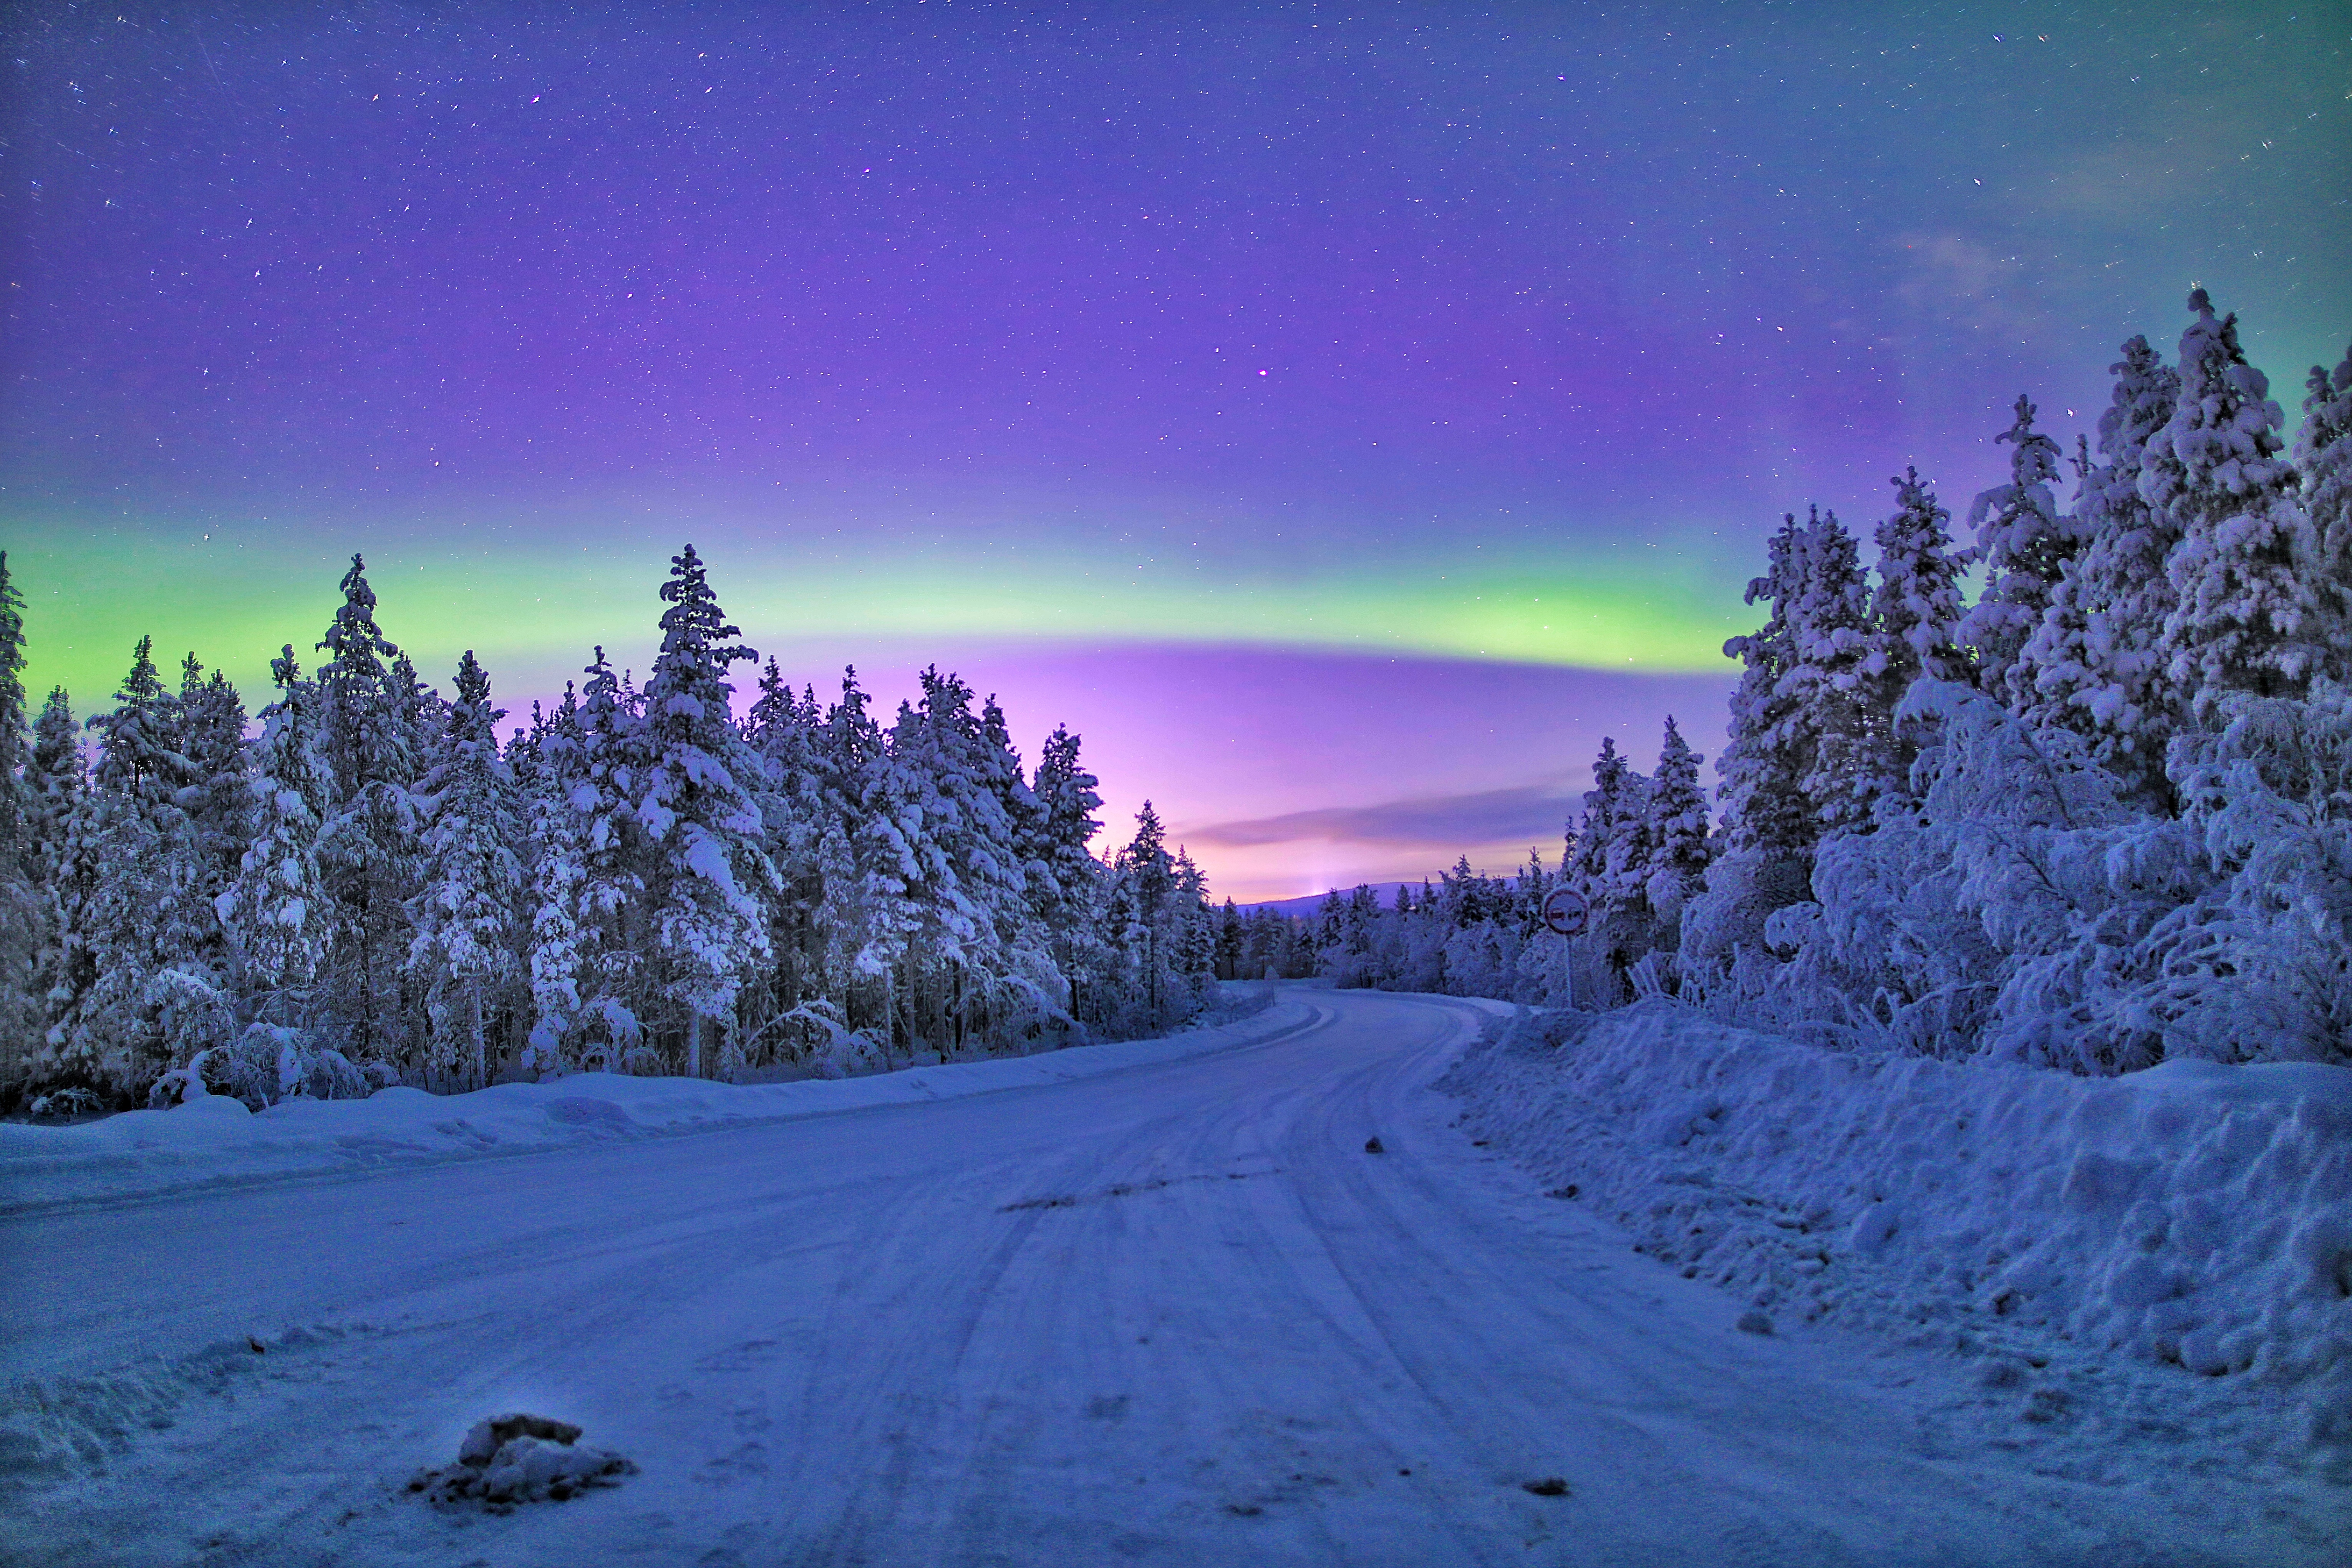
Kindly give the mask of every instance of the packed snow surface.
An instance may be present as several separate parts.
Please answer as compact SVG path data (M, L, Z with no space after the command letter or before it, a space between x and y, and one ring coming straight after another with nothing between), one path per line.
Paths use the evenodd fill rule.
M1432 1088L1481 1036L1477 1004L1363 993L1296 993L1218 1043L1143 1049L1112 1069L752 1121L767 1091L615 1080L569 1092L645 1121L662 1094L699 1099L706 1131L689 1137L538 1135L531 1156L362 1165L289 1159L287 1180L228 1155L143 1166L144 1199L93 1155L86 1200L54 1169L43 1202L0 1219L0 1346L16 1382L0 1415L0 1558L46 1563L1088 1563L2128 1564L2341 1563L2343 1491L2196 1430L2137 1436L2087 1418L2105 1393L2074 1380L2072 1408L2037 1422L2030 1402L2063 1366L2020 1363L2012 1384L1988 1393L1978 1362L1780 1311L1740 1331L1754 1304L1635 1251L1613 1215L1553 1197L1475 1129L1510 1119ZM579 1428L638 1468L619 1486L503 1512L433 1505L406 1483L510 1411ZM524 1105L546 1126L561 1086L433 1101L437 1117L478 1127ZM160 1121L268 1123L196 1107ZM2147 1377L2229 1385L2151 1365Z

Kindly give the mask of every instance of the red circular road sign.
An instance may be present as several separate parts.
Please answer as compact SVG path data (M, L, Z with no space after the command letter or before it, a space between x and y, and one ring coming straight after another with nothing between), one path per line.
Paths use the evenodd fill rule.
M1558 934L1571 937L1584 932L1589 920L1589 909L1584 900L1571 889L1555 889L1547 898L1542 908L1543 920L1548 928Z

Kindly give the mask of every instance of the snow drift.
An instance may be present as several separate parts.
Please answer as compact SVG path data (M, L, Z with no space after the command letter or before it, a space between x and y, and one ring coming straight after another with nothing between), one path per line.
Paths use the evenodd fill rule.
M1909 1323L1958 1344L2069 1342L2257 1389L2291 1418L2279 1428L2341 1457L2352 1450L2352 1069L2311 1062L2225 1066L2187 1059L2104 1080L2011 1066L1842 1053L1717 1024L1688 1007L1656 1000L1604 1016L1532 1015L1468 1055L1440 1085L1465 1099L1467 1124L1570 1195L1619 1220L1644 1247L1685 1272L1751 1294L1755 1307L1810 1319L1832 1315L1881 1328Z

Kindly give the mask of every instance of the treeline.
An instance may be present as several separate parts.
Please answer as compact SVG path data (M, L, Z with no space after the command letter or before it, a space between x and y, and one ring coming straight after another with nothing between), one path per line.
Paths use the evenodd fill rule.
M597 653L578 687L502 741L488 677L468 650L445 699L383 633L359 556L308 673L289 644L255 737L239 692L189 655L171 686L142 639L111 709L78 725L64 689L52 690L26 734L22 602L0 554L0 1097L58 1110L161 1101L198 1084L248 1100L358 1094L394 1081L446 1090L479 1085L505 1072L592 1068L708 1075L784 1064L853 1072L935 1053L1015 1052L1158 1031L1197 1010L1213 982L1217 926L1202 874L1146 805L1125 848L1095 858L1100 799L1074 735L1058 728L1026 773L996 703L935 668L886 726L849 670L834 702L790 688L771 658L739 721L730 673L757 656L739 642L689 545L662 587L661 648L642 688Z
M2021 395L2008 430L2009 481L1975 496L1958 544L1948 511L1914 470L1894 480L1895 509L1874 527L1875 574L1833 513L1785 518L1747 598L1769 607L1764 626L1725 645L1741 665L1711 825L1692 756L1671 727L1654 775L1637 773L1605 743L1559 874L1591 903L1591 929L1574 943L1580 1003L1673 994L1731 1020L1847 1046L2121 1072L2169 1058L2352 1060L2352 362L2311 370L2293 451L2267 382L2200 289L2173 363L2137 337L2125 344L2096 439L2065 454ZM1369 897L1327 904L1316 931L1326 972L1351 983L1542 1000L1554 996L1562 954L1537 921L1549 879L1538 860L1491 906L1452 890L1372 908Z

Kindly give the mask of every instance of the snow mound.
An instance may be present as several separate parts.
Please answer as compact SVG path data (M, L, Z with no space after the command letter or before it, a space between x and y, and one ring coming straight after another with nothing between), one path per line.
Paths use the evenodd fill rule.
M1625 1226L1643 1251L1749 1297L1752 1308L1810 1321L1832 1315L1981 1352L2004 1342L2114 1352L2174 1369L2186 1394L2235 1384L2273 1411L2282 1441L2352 1456L2352 1068L2302 1062L2230 1066L2183 1060L2107 1079L2016 1066L1848 1055L1717 1024L1675 1004L1655 1001L1600 1017L1542 1015L1472 1050L1439 1086L1465 1100L1465 1125L1534 1170L1557 1196L1575 1197Z
M512 1154L992 1092L1158 1064L1207 1052L1263 1044L1306 1027L1318 1016L1310 1003L1286 998L1238 1020L1150 1039L1066 1048L1024 1057L949 1063L854 1079L736 1086L702 1079L584 1073L446 1096L395 1086L360 1100L286 1099L256 1114L234 1097L196 1092L171 1109L130 1111L93 1122L64 1126L0 1125L0 1215L68 1203L150 1196L191 1187Z
M335 1342L368 1325L291 1325L268 1342L249 1335L222 1339L174 1358L158 1358L103 1375L16 1380L0 1390L0 1494L24 1485L52 1483L70 1477L103 1472L110 1459L129 1452L141 1432L166 1430L175 1424L180 1406L192 1397L234 1395L292 1353Z
M628 1459L605 1450L574 1446L583 1430L578 1426L527 1414L515 1413L478 1421L461 1444L457 1466L418 1471L406 1489L443 1506L478 1502L492 1511L509 1511L515 1505L541 1500L564 1501L588 1489L614 1486L639 1468Z

